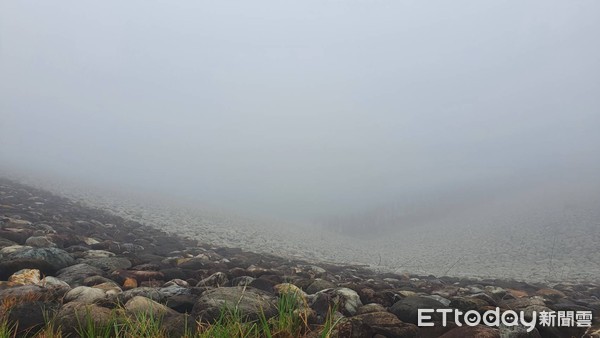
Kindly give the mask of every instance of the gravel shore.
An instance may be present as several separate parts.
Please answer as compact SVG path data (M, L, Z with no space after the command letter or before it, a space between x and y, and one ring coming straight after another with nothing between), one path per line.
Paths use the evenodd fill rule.
M240 216L230 212L200 209L191 204L175 203L171 200L111 191L84 189L66 184L54 184L28 181L28 183L91 206L105 210L125 218L157 227L168 232L186 236L219 246L238 247L252 251L326 262L363 264L380 271L471 277L513 278L519 280L552 282L559 281L592 281L600 277L600 253L597 249L600 238L600 209L585 209L567 210L548 207L536 210L533 201L546 192L536 191L510 200L498 201L475 210L469 210L442 221L413 228L403 228L380 237L366 238L334 232L322 227L281 221ZM509 210L511 214L502 214L502 210Z

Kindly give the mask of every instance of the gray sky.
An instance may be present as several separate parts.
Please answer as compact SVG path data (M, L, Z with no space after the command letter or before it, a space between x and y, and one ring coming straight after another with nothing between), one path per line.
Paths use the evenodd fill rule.
M26 168L54 175L130 189L149 189L241 210L293 218L306 219L371 208L397 200L443 192L527 182L547 176L550 180L567 175L597 183L600 163L600 1L411 1L77 1L0 1L0 157L5 168Z

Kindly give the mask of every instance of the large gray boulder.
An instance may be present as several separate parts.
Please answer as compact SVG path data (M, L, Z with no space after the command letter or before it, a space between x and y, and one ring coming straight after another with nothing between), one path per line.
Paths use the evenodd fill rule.
M58 272L57 278L67 283L72 287L76 286L83 285L85 279L91 276L100 276L104 273L101 269L84 263L79 263L60 270Z
M52 247L42 248L37 248L26 246L18 247L13 250L7 250L10 248L4 248L0 254L0 271L4 274L9 275L17 271L24 269L39 269L43 274L50 275L56 273L56 271L74 264L75 262L74 258L64 250Z

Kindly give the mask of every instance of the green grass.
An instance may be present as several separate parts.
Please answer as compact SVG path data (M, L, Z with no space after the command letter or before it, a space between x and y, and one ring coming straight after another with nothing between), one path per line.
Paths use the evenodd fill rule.
M257 321L245 321L237 306L222 308L218 319L212 324L196 322L194 327L184 327L182 338L282 338L303 337L311 331L307 321L311 311L300 293L293 292L284 292L279 295L277 306L278 313L272 318L266 318L262 311ZM77 321L76 336L87 338L100 338L107 337L130 338L144 337L149 338L165 338L169 336L163 323L163 315L155 315L153 311L142 311L133 315L127 315L122 307L118 306L111 313L110 319L99 324L92 312L86 309L81 315L76 315ZM57 338L68 337L54 319L49 319L46 326L33 337L39 338ZM18 327L16 323L9 323L7 319L7 311L1 311L0 316L0 338L15 338ZM329 338L338 322L333 318L337 307L332 307L329 312L324 324L316 329L322 338Z
M335 317L336 311L337 313L339 303L335 303L333 308L328 308L328 313L326 317L325 322L321 330L320 335L321 338L329 338L333 335L333 331L342 318L343 317L340 317L336 319Z
M12 338L16 336L16 324L10 324L4 315L0 320L0 338Z
M197 330L198 331L194 337L205 338L209 338L213 337L218 338L237 337L241 338L260 337L260 332L258 324L255 322L246 322L244 321L240 312L237 308L223 307L221 310L220 315L216 322L209 324L205 324L199 323Z
M78 336L82 338L96 338L111 337L112 334L118 332L119 325L117 323L118 316L116 315L116 311L113 311L112 315L108 323L99 323L94 320L94 316L86 306L85 313L82 319L77 311L75 315L77 322L78 326L76 329Z
M151 310L147 312L143 311L135 314L134 317L129 319L126 332L129 336L134 337L146 338L159 337L166 337L167 335L165 328L161 324L163 320L163 315L156 316Z

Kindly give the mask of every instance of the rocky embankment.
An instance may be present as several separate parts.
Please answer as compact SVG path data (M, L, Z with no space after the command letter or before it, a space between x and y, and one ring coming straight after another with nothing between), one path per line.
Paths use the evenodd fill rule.
M224 303L236 304L245 317L255 319L261 309L267 317L276 314L277 295L283 290L298 289L306 305L309 324L316 327L322 324L330 308L338 309L335 336L346 337L600 337L598 311L600 307L600 286L592 283L563 283L550 285L493 279L476 279L398 274L378 274L360 266L345 266L299 260L249 252L234 248L219 247L168 234L161 230L90 208L46 192L0 179L0 304L11 307L7 315L11 321L18 321L20 333L33 332L44 325L48 316L55 317L64 333L75 332L81 308L92 312L94 321L105 321L116 306L122 305L126 312L159 311L164 317L163 323L171 336L180 336L184 327L195 327L196 322L212 322L218 316ZM482 312L494 309L521 311L530 318L534 311L591 311L593 327L538 325L528 332L525 326L506 326L494 327L461 325L451 317L444 327L438 314L433 315L434 326L417 326L417 309L447 309Z

